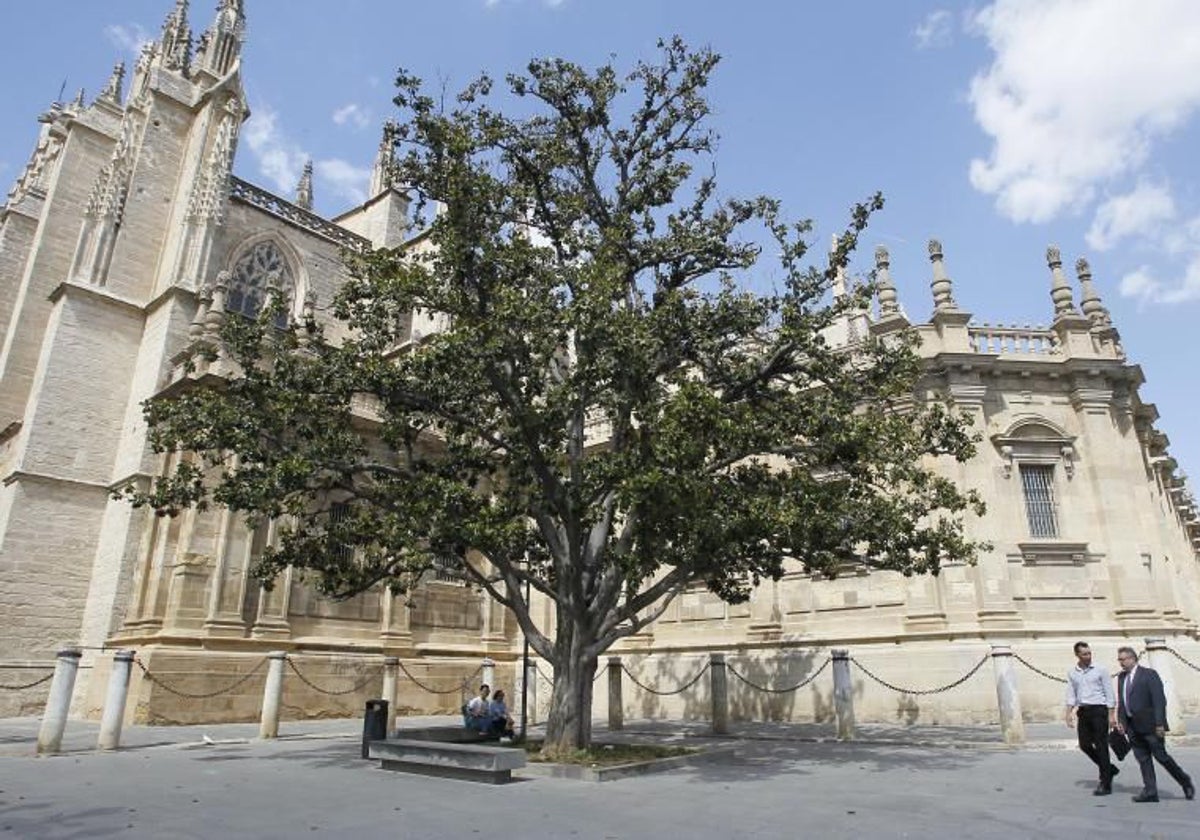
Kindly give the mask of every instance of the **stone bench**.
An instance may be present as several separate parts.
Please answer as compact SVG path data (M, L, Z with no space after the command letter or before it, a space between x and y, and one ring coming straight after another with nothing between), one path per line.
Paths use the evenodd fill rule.
M511 770L526 767L525 750L471 743L451 743L412 738L400 738L369 742L369 758L380 760L383 769L501 784L511 781Z

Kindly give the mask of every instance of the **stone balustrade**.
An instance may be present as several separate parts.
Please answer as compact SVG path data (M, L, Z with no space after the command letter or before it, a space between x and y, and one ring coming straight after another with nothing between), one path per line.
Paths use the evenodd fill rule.
M970 325L968 331L971 347L975 352L1004 355L1032 355L1047 356L1062 355L1056 334L1051 330L1040 326L990 325L985 323L981 325Z

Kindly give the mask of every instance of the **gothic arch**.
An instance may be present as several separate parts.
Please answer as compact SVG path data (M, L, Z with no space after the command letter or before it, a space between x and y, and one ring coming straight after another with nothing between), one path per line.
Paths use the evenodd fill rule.
M254 318L262 308L268 283L276 273L287 302L285 314L280 320L284 321L297 316L306 291L307 281L302 268L303 264L297 251L285 238L273 232L268 232L245 237L231 252L226 264L230 277L226 301L226 310Z

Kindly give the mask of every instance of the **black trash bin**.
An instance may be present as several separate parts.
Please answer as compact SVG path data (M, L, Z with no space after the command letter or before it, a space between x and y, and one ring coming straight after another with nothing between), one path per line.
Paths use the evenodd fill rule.
M362 744L362 759L368 758L370 741L383 740L387 738L387 724L389 705L387 700L378 699L376 700L368 700L365 705Z

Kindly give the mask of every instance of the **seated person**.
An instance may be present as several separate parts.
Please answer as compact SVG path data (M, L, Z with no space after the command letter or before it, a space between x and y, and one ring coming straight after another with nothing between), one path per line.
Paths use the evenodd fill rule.
M472 698L463 708L464 724L467 728L478 732L485 733L489 731L491 720L489 706L489 699L490 687L486 684L481 684L478 696Z
M488 733L500 737L502 741L514 738L514 722L507 709L505 702L505 692L501 689L497 689L493 695L489 707L490 723Z

